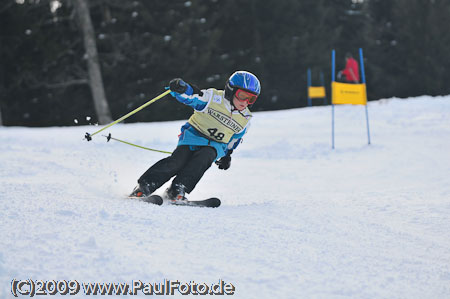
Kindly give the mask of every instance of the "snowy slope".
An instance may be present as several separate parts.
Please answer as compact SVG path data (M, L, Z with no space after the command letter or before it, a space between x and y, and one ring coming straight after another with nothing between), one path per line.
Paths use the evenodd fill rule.
M83 140L84 133L97 131L99 127L87 126L60 128L0 127L0 298L10 298L12 279L55 280L76 280L80 282L131 282L135 280L159 284L166 280L212 284L222 281L235 285L234 298L450 298L450 96L433 98L426 96L408 100L390 99L368 104L373 145L367 146L364 108L357 106L336 107L336 149L331 151L331 107L317 107L255 114L250 132L233 156L232 165L228 171L222 171L213 166L189 197L193 200L214 195L220 197L223 205L217 209L164 206L160 207L124 198L134 187L137 178L151 165L165 155L139 149L112 141L107 143L100 133L89 143ZM162 150L173 150L182 121L157 123L119 124L108 130L115 137Z

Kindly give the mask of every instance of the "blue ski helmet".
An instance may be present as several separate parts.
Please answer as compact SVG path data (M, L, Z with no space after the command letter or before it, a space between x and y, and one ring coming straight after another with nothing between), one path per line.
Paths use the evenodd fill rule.
M258 96L260 94L261 88L260 82L257 77L253 74L249 72L245 71L237 71L231 75L227 81L225 87L225 98L231 102L232 102L233 97L238 89L242 89Z

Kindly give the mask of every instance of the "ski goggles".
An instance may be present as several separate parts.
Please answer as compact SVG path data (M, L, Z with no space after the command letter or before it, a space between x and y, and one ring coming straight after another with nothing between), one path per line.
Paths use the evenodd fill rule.
M242 89L237 89L235 96L239 101L243 102L247 102L249 105L254 104L258 96L252 93Z

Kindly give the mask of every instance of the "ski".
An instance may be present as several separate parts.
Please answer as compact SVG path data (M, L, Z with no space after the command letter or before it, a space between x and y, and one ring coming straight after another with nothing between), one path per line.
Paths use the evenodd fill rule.
M151 196L142 197L132 196L128 197L131 199L135 199L143 201L149 203L157 205L161 205L163 204L163 200L161 196L157 195L149 195Z
M202 207L216 208L220 206L222 204L221 203L220 199L216 198L209 198L207 199L198 201L184 200L167 200L168 204L172 205L183 206Z
M214 198L210 198L203 200L198 201L184 200L173 200L167 199L166 202L167 204L172 205L182 206L203 207L215 208L220 207L221 203L220 199L216 198L212 197ZM134 199L157 205L162 205L164 201L162 197L156 194L145 197L130 196L127 198Z

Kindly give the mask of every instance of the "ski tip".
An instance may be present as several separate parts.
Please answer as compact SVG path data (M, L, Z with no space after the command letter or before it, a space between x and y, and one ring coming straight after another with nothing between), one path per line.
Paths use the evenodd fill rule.
M220 199L216 198L211 198L208 200L210 204L210 208L211 207L215 208L220 206L221 204L221 203Z

